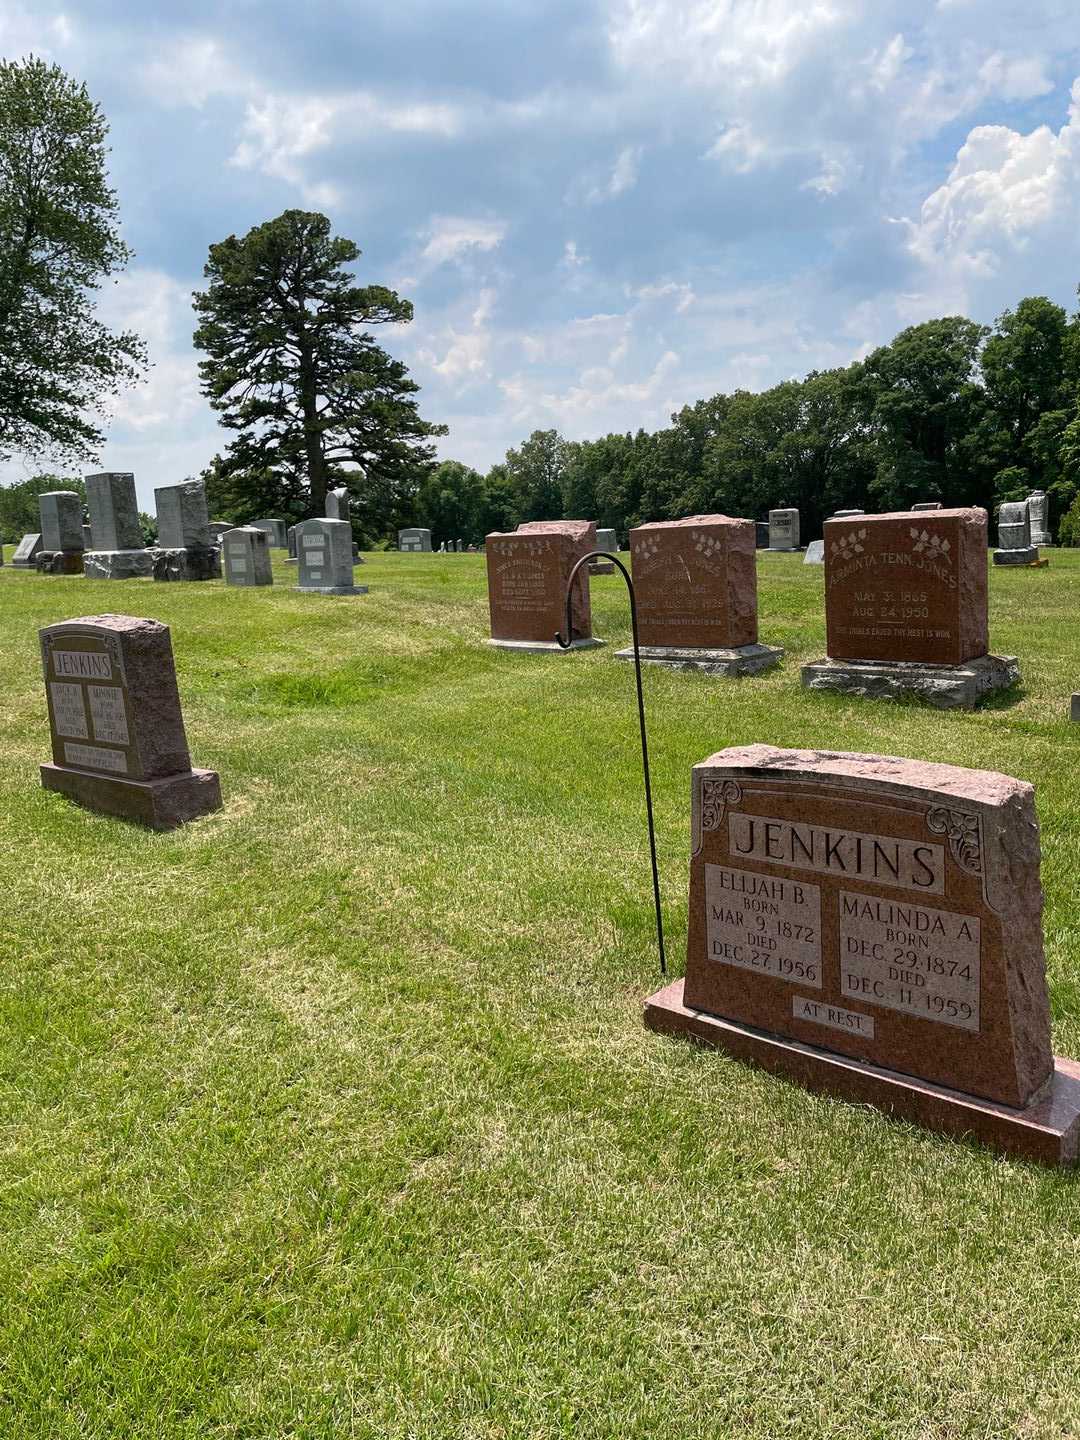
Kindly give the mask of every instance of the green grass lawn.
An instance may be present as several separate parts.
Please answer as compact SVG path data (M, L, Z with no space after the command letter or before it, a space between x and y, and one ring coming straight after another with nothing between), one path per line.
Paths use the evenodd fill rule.
M490 649L482 557L369 555L364 598L297 595L293 570L278 561L274 590L50 578L0 570L2 922L0 1252L0 1437L420 1437L424 1440L669 1437L1023 1437L1080 1436L1080 1181L929 1135L642 1029L641 1000L658 985L631 670L611 654L630 632L621 577L593 582L595 629L609 647L567 656L519 656ZM1080 1057L1080 726L1068 724L1068 695L1080 686L1080 553L1055 552L1046 571L992 571L992 649L1021 657L1021 692L968 715L801 692L798 665L824 654L822 571L788 555L759 555L761 638L787 650L778 672L736 682L650 669L645 676L666 923L674 973L684 966L691 765L722 746L755 742L891 753L1001 770L1037 785L1055 1050ZM164 837L81 811L40 788L37 767L50 750L36 631L49 622L112 609L170 624L194 763L221 771L225 810Z

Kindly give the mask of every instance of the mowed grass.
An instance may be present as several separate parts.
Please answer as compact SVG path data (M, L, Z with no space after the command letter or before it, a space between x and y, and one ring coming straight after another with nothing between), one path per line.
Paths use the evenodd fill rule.
M621 577L594 581L595 629L609 647L568 656L516 656L487 648L486 588L481 557L369 555L364 598L297 595L293 570L278 561L274 590L50 578L0 570L2 886L0 1264L0 1433L2 1437L419 1437L423 1440L670 1437L1024 1437L1080 1436L1080 1181L929 1135L642 1029L640 1005L658 981L631 670L611 654L630 629ZM1001 770L1034 782L1042 827L1046 938L1056 1050L1080 1056L1079 726L1069 726L1068 695L1080 685L1080 553L1054 552L1048 570L991 572L993 649L1021 656L1022 690L972 715L802 693L797 668L824 653L822 571L789 556L760 555L761 637L787 650L779 672L736 682L651 670L645 676L668 941L675 974L684 962L691 764L723 746L755 742L899 754ZM49 745L36 632L46 622L108 610L152 616L171 625L192 756L222 774L224 811L164 837L76 809L38 786Z

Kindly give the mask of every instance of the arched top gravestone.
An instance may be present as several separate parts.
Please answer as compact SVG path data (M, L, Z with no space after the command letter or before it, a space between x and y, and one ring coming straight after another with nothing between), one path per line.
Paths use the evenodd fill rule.
M221 806L220 785L216 772L192 769L180 706L169 629L155 620L113 614L80 617L44 628L40 635L52 744L53 763L41 766L42 784L92 809L138 821L157 829L169 829Z
M1039 834L1031 785L1001 774L884 756L783 750L759 745L723 750L694 767L687 977L651 999L646 1021L655 1028L692 1033L813 1087L872 1102L952 1134L973 1133L999 1147L1055 1161L1075 1158L1080 1130L1080 1066L1052 1058L1042 933Z

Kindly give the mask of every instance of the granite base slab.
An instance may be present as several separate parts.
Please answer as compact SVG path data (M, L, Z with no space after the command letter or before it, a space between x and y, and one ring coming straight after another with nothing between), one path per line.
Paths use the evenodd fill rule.
M297 585L292 588L301 593L328 595L360 595L369 593L369 587L356 585L323 587Z
M155 551L151 548L108 551L87 551L84 555L84 573L88 579L116 579L147 578L153 575Z
M158 779L142 781L104 775L57 765L51 762L40 766L42 786L47 790L59 793L85 808L133 821L159 831L170 830L222 807L220 779L216 771L194 769Z
M804 688L852 694L868 698L892 699L917 698L938 709L971 709L985 696L1007 690L1021 680L1017 657L985 655L956 666L934 665L914 662L838 660L826 658L803 667L800 679Z
M644 1006L644 1025L659 1034L688 1037L814 1091L854 1103L870 1104L892 1116L958 1139L972 1139L1003 1155L1060 1167L1075 1164L1080 1148L1080 1062L1055 1056L1053 1076L1040 1097L1022 1110L974 1097L909 1076L685 1007L683 1000L684 980L677 980L649 997Z
M992 555L993 564L999 566L1016 566L1027 567L1039 565L1039 549L1033 546L1016 549L1003 549L995 550Z
M83 575L83 551L61 551L47 552L41 551L36 558L36 566L38 573L53 575Z
M667 646L640 646L639 653L642 663L666 666L675 669L691 669L714 675L727 676L750 675L760 673L776 665L784 653L782 649L760 644L754 644L740 647L707 649ZM633 646L615 652L615 658L634 660Z
M156 547L153 552L153 579L158 582L195 582L221 578L221 551L214 547L178 547L172 548Z
M574 640L569 647L561 647L558 642L520 641L491 638L486 642L493 647L522 652L549 653L566 653L566 651L586 650L602 646L607 642L593 637Z
M791 553L789 554L801 553L805 547L799 546L769 546L761 548L767 549L769 553Z
M590 563L589 570L591 576L606 575L612 575L616 573L616 568L614 564L610 562L602 562L598 563Z

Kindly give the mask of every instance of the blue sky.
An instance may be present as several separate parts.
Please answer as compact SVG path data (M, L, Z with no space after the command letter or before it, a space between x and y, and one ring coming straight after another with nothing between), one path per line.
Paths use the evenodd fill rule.
M360 279L392 286L416 305L413 325L381 333L422 385L422 413L451 427L440 452L485 468L536 428L558 427L569 439L663 424L673 408L726 388L758 387L857 358L914 321L958 311L987 322L1026 293L1044 293L1073 310L1080 274L1080 34L1075 0L448 0L373 4L247 0L154 8L142 0L27 6L0 1L0 54L43 54L85 81L111 121L112 173L135 262L101 300L106 315L145 334L155 363L149 382L119 402L100 465L135 470L141 496L200 470L227 439L197 389L190 306L209 244L295 206L323 209L361 248ZM6 467L10 479L40 467L25 462Z

